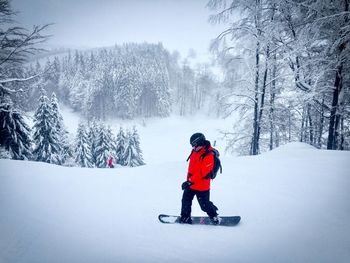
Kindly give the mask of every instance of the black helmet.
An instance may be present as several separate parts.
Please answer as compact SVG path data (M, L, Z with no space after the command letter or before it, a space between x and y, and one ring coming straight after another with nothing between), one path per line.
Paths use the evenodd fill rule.
M204 146L205 144L205 140L206 140L205 136L201 133L197 133L193 134L190 138L190 144L193 146Z

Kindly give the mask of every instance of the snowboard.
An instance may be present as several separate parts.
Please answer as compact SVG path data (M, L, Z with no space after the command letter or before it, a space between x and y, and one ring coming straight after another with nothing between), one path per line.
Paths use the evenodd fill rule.
M219 219L219 224L213 224L208 216L192 216L192 224L195 225L211 225L230 226L234 226L238 224L240 222L241 218L240 216L219 216L220 220ZM158 217L159 221L163 223L170 224L180 223L179 221L181 216L177 216L161 214Z

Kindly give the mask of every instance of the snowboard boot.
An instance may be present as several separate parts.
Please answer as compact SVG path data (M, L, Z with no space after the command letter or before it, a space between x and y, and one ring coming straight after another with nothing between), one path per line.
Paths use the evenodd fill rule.
M179 222L182 224L192 224L192 218L187 216L181 216Z
M210 217L210 220L213 225L218 225L220 222L220 218L217 216L212 216L214 217Z

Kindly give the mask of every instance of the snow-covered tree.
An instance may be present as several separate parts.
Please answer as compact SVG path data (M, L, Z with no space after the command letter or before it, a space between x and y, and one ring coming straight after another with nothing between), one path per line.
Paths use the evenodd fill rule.
M9 151L4 148L5 147L0 147L0 159L11 159L12 157Z
M64 124L63 118L60 112L59 111L59 107L57 98L55 93L52 93L51 100L51 108L52 114L53 124L56 129L58 136L60 144L62 161L64 162L69 158L73 156L72 150L71 147L69 140L68 132L65 127Z
M100 130L100 124L93 120L89 125L87 134L89 143L90 143L91 152L93 163L96 164L97 153L96 151L98 143L99 134Z
M116 159L116 163L121 165L124 166L125 164L124 155L126 143L126 137L124 131L122 127L120 127L119 131L116 138L116 144L115 151Z
M23 92L25 87L24 83L33 78L35 76L24 76L22 65L27 59L29 54L33 54L40 49L35 46L46 39L41 35L42 31L47 27L47 25L40 27L36 26L31 30L27 30L15 24L14 17L16 14L12 9L9 0L0 0L0 34L1 38L0 45L0 146L8 150L14 159L26 159L30 158L30 148L29 129L23 118L23 114L19 106L12 102L17 101L23 101Z
M31 149L30 128L25 122L20 112L14 109L12 103L9 101L7 105L3 102L0 106L0 146L5 148L11 155L12 159L25 160L31 159Z
M249 147L249 154L257 154L266 149L271 149L280 143L298 139L319 147L325 146L325 133L328 124L328 149L340 149L345 141L345 135L349 125L347 121L349 85L349 78L344 72L349 71L349 48L350 29L346 26L349 22L349 1L316 0L298 1L278 0L274 1L260 0L232 1L210 0L207 6L218 12L211 17L212 22L225 24L226 28L216 39L213 46L223 63L225 72L224 91L221 101L229 114L238 110L240 119L235 126L241 129L230 132L231 145L237 144L236 148ZM251 128L243 122L250 123Z
M133 132L127 130L126 139L127 137L125 150L124 155L125 165L127 166L134 167L138 166L143 165L145 164L143 160L142 153L139 143L139 137L137 132L135 128L134 128Z
M132 138L134 141L134 143L137 155L136 158L139 166L140 165L145 165L144 161L143 160L143 156L142 151L140 145L140 137L136 128L136 126L133 126L133 129Z
M75 142L75 159L76 163L80 165L82 167L88 167L90 168L94 166L93 158L92 157L90 143L86 132L86 128L84 124L80 123L77 130L77 134Z
M33 152L35 161L40 161L50 163L58 164L62 164L62 158L61 154L62 150L58 132L57 131L53 118L49 100L46 95L41 95L39 101L39 105L35 113L34 118L34 125L33 129L34 135L33 134L34 150Z
M113 154L114 147L112 145L113 138L111 138L111 133L109 132L110 128L106 129L105 125L100 125L100 128L97 141L95 154L96 154L95 158L95 163L96 167L100 168L104 168L108 166L107 165L108 160Z
M110 151L111 156L115 158L116 151L115 153L116 145L116 138L115 138L111 128L109 125L106 130L107 136L108 139L109 137L109 144L108 144Z
M136 151L134 143L134 140L132 140L132 135L129 129L126 133L126 147L124 153L124 154L125 166L128 166L133 167L137 166L137 162L135 161Z

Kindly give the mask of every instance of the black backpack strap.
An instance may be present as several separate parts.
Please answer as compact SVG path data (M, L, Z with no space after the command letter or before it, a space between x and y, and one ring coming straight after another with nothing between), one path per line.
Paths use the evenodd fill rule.
M210 153L212 153L214 157L214 166L215 164L215 159L216 157L219 166L220 174L222 174L222 167L220 159L218 157L218 152L215 150L207 150L205 153L204 152L200 158L203 160L205 157L206 156ZM211 171L204 177L202 178L207 179L214 179L215 177L216 176L212 177L213 171L213 170ZM212 168L214 169L214 167Z
M203 161L206 156L210 153L212 153L215 157L215 153L211 150L206 150L200 157L201 160ZM205 179L211 179L211 175L213 172L213 170L211 170L207 175L202 178Z
M186 161L188 162L194 150L192 150Z
M201 158L202 161L209 153L213 153L214 156L216 154L211 150L207 150L201 155L200 159Z

